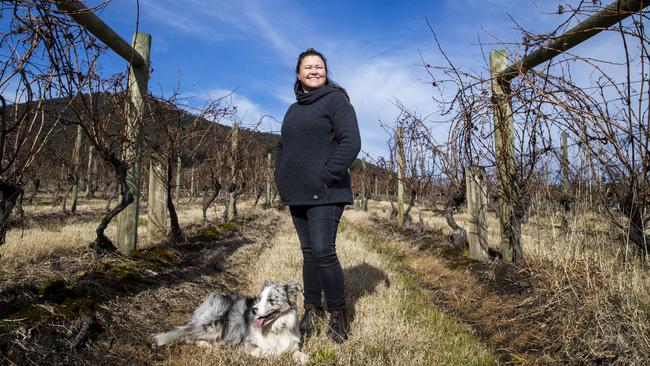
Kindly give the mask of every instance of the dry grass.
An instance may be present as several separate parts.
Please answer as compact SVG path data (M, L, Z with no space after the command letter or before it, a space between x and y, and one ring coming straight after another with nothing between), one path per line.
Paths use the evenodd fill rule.
M95 237L95 230L104 213L106 201L97 199L86 200L80 199L77 214L62 213L60 207L47 204L28 205L24 207L25 215L24 221L9 229L7 233L6 243L0 247L0 268L7 269L17 268L26 263L35 263L65 255L80 255L87 250L88 245ZM199 223L202 216L200 205L197 200L189 204L183 203L177 212L181 226ZM142 249L153 247L159 244L159 239L152 238L147 227L147 213L146 206L140 209L138 233L138 246ZM221 216L223 206L215 205L208 212L209 219L215 219ZM105 233L110 238L114 238L116 229L116 220L112 220ZM245 209L251 203L243 203L241 208Z
M521 290L526 293L495 296L493 289L481 287L467 266L451 269L449 262L433 256L421 256L413 258L412 265L433 283L440 285L447 297L444 301L465 319L479 328L498 327L499 322L510 321L520 334L512 334L500 339L498 334L485 333L491 344L508 347L507 352L525 352L527 356L512 354L512 360L524 364L540 363L645 365L650 362L650 277L648 264L629 255L629 247L619 245L620 232L608 224L607 218L597 215L591 210L578 210L571 218L571 230L565 234L559 229L560 217L558 212L539 208L522 228L522 240L526 261L514 269L527 284ZM424 211L424 221L428 230L452 234L439 212ZM499 249L499 221L491 212L488 216L489 247ZM371 212L387 219L390 208L387 202L371 204ZM459 213L455 216L461 226L465 226L468 218L467 213ZM495 281L497 268L487 272L490 280ZM494 316L495 312L502 312L502 320ZM521 329L515 326L516 321L523 322Z
M347 342L339 345L327 340L324 330L306 340L303 349L311 358L314 365L491 365L495 363L490 351L472 333L468 327L444 315L431 306L425 294L406 271L403 259L399 254L390 250L386 245L356 231L343 223L337 241L338 253L346 275L346 293L349 310L354 317L351 326L351 336ZM286 212L274 218L278 224L275 235L269 247L261 253L249 272L247 293L253 294L259 291L261 284L270 279L281 282L301 281L302 259L297 238ZM272 365L290 363L288 356L279 360L255 360L232 348L218 348L202 350L187 345L181 352L170 357L165 363L173 365L198 365L207 364L242 365ZM353 222L358 219L357 212L347 210L343 217Z
M267 215L260 216L261 210L251 208L245 203L240 206L243 218L232 223L207 227L186 227L189 242L172 246L167 245L139 251L131 259L114 254L98 256L90 252L79 253L74 246L62 246L62 255L41 258L32 263L15 258L15 262L23 264L11 269L3 267L0 271L0 363L33 364L148 364L165 360L164 354L176 350L151 350L152 333L162 331L185 321L205 295L214 291L241 291L251 264L251 258L257 258L260 251L268 245L274 216L272 211L266 211ZM100 328L88 332L91 338L82 348L73 347L77 335L81 333L82 323L88 319ZM198 211L190 208L180 218L191 219ZM196 220L192 222L183 222L191 226Z
M280 359L254 359L236 348L218 347L206 350L190 344L155 350L148 349L150 334L185 322L194 308L208 292L225 290L255 295L265 280L301 282L302 259L297 239L288 213L251 207L251 202L242 202L238 207L243 217L254 218L240 222L239 234L227 235L197 252L181 252L176 249L159 249L162 257L144 252L142 259L112 258L97 258L86 251L86 246L94 236L94 229L103 209L104 201L79 206L81 215L59 215L58 209L44 205L25 208L29 218L21 232L14 228L1 252L3 287L8 295L14 289L27 289L28 293L19 296L20 301L46 301L32 289L48 283L48 278L61 278L69 287L86 294L98 292L90 297L99 305L96 317L104 329L88 347L86 356L83 352L64 359L73 364L85 360L91 362L123 363L130 359L138 362L175 365L221 364L234 365L271 365L292 363L288 356ZM495 362L490 350L474 336L470 328L432 308L431 294L423 290L409 271L401 254L392 250L388 245L343 223L339 235L338 250L346 275L347 299L352 317L350 341L340 345L327 340L323 331L306 340L304 347L315 365L355 365L378 364L403 365L491 365ZM20 342L20 337L11 342L19 342L38 359L61 346L59 341L47 343L40 337ZM74 335L78 326L73 319L56 315L67 303L51 305L57 326L69 328L73 333L64 335L63 344ZM183 205L178 214L182 225L191 225L200 222L200 209L196 205ZM111 268L133 272L133 282L116 282ZM158 244L147 238L146 224L139 228L141 248L154 247ZM52 325L41 321L32 326L44 334L59 334ZM358 212L348 210L345 214L347 222L361 220ZM202 266L211 266L214 254L219 260L217 271ZM102 279L101 284L88 282L90 274ZM222 212L220 207L210 212L210 217L217 217ZM163 260L160 270L154 266L157 260ZM147 222L144 213L140 221Z
M306 340L304 348L316 365L388 364L393 365L433 364L447 365L494 364L495 358L520 364L606 364L641 365L650 362L650 280L647 265L630 260L622 264L625 252L615 244L619 234L592 212L574 215L572 232L564 234L559 229L559 216L553 212L538 212L523 226L523 239L526 262L508 271L495 264L473 264L462 257L456 262L433 252L417 251L411 237L392 230L386 223L391 207L385 202L371 202L371 213L347 210L339 233L338 252L346 274L347 299L353 318L350 341L340 345L329 342L322 332ZM235 349L221 347L207 350L188 345L152 351L147 348L150 333L184 322L205 294L221 288L253 295L267 279L301 282L301 255L288 213L251 207L250 201L238 205L243 216L254 217L254 222L242 222L245 244L235 245L222 264L224 270L202 275L200 262L194 264L192 279L176 278L172 284L160 283L146 290L112 298L101 306L112 340L99 339L91 351L105 353L112 362L131 357L153 363L177 365L219 364L236 365L269 365L291 363L288 357L277 360L256 360ZM54 263L74 267L63 277L69 282L96 266L98 260L86 251L106 202L97 200L82 202L77 215L60 215L59 208L46 205L27 206L24 227L10 229L6 244L0 247L0 273L6 282L40 283L48 276L57 274ZM178 215L183 226L199 223L201 214L198 202L182 205ZM424 211L426 229L435 233L450 233L440 212ZM146 228L146 210L142 211L140 232L140 248L154 248L160 244L149 238ZM498 248L498 219L489 214L489 245ZM223 207L216 207L208 212L211 219L220 217ZM456 216L462 226L467 220L466 214L461 213ZM431 245L445 246L439 234ZM434 304L446 310L442 314Z

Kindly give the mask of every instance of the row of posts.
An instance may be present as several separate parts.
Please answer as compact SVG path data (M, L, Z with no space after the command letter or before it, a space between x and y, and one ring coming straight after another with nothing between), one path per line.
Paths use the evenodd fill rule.
M514 216L514 206L520 194L516 182L515 171L514 126L510 96L510 83L499 77L508 67L507 51L502 49L490 51L490 62L492 81L494 129L496 159L498 208L500 224L500 246L503 261L510 263L523 260L523 253L520 238L520 223ZM488 200L485 168L477 166L465 167L466 196L469 220L467 229L470 257L479 260L489 260L488 250L487 217ZM403 129L398 127L396 133L397 167L397 224L402 227L404 220L404 181L405 158L403 143ZM562 153L561 164L563 175L563 191L566 201L569 188L569 179L567 134L562 132ZM563 212L563 227L568 225L568 205L566 202Z
M490 54L490 61L492 80L496 161L497 167L499 216L501 231L501 245L502 259L506 262L512 262L522 259L521 244L517 235L520 229L512 225L517 222L513 217L514 213L513 206L518 193L515 181L514 127L509 94L509 84L500 83L498 75L508 67L507 50L493 50ZM479 260L485 260L489 258L488 252L487 229L487 213L488 201L485 170L481 167L475 166L465 167L465 177L468 212L470 217L467 231L471 258ZM404 221L404 184L405 157L403 139L403 129L399 126L396 131L397 171L397 224L401 227Z
M140 180L141 130L141 124L144 101L147 90L151 36L144 33L135 33L133 41L134 48L141 56L145 63L138 66L131 65L129 76L129 89L131 100L128 113L127 132L128 143L124 151L124 159L132 163L127 175L127 182L133 195L133 202L117 218L117 243L122 253L130 253L137 249L137 232L140 194L139 184ZM487 258L487 237L485 215L487 204L487 194L484 185L485 173L477 167L471 167L466 171L468 196L468 208L471 216L468 236L470 243L470 256L479 259ZM168 225L167 193L166 184L166 165L163 157L150 159L149 176L148 223L154 234L164 232ZM507 158L500 161L508 162L497 166L500 180L510 180L514 167L514 148L512 144L512 119L508 101L495 105L495 120L497 155ZM398 211L398 224L402 226L404 214L404 190L403 183L405 166L402 128L397 129L397 153L398 187L397 191ZM498 72L506 67L507 60L504 53L494 52L490 55L496 60L497 68L493 67L493 72ZM508 194L499 194L502 215L502 229L504 220L512 209L502 197L508 197ZM270 202L270 177L267 181L266 201ZM272 176L271 153L268 158L268 177ZM176 181L176 203L178 204L180 182ZM495 95L499 96L499 85L493 86ZM233 138L231 148L237 150L236 138ZM77 155L74 160L75 166L79 165ZM178 156L177 162L179 172L181 162ZM504 260L510 258L504 252ZM237 125L232 133L237 134ZM76 141L75 145L79 145L81 141ZM179 173L176 180L180 179ZM231 204L231 210L235 207Z
M514 127L509 94L509 84L500 83L498 75L508 67L507 51L501 49L490 51L490 61L492 80L494 127L497 178L499 213L501 232L501 245L502 259L506 262L512 262L522 259L521 247L516 234L520 229L512 226L518 221L513 219L514 211L513 206L518 193L515 181ZM485 170L481 167L475 166L465 167L465 175L466 191L469 219L467 232L471 259L484 260L489 258L488 252L487 229L487 213L488 201ZM398 225L402 226L404 218L403 187L405 160L402 128L398 126L396 135L398 188L397 193Z
M495 146L501 233L501 250L504 262L518 261L524 257L519 240L520 230L518 220L514 219L513 206L519 193L515 180L514 130L510 97L510 79L546 61L646 7L650 6L650 2L642 0L618 0L532 53L522 58L518 63L508 66L506 50L493 50L490 54L490 63L492 82ZM127 175L127 182L134 201L117 218L118 225L117 242L122 252L128 254L136 249L139 202L140 160L142 140L141 130L144 100L147 93L151 36L145 33L135 33L131 46L127 43L82 3L75 0L56 2L58 7L90 31L130 64L128 88L131 100L126 130L128 142L123 153L124 159L131 162ZM472 216L469 237L472 245L472 233L476 233L475 250L485 250L484 222L483 217L487 199L483 188L470 185L484 181L484 172L470 167L466 175L468 182L468 197L474 197L468 207ZM403 181L404 160L398 157L398 203L398 217L403 220ZM403 146L401 142L401 129L398 129L398 153L403 157ZM73 160L77 176L80 162L78 154ZM159 169L153 166L150 172ZM80 139L74 145L80 145Z
M470 258L478 260L485 260L489 259L488 249L487 218L488 199L485 168L477 166L465 167L465 176L467 205L469 217L467 230L469 245L469 254ZM405 159L403 140L403 131L402 127L398 127L396 131L397 163L397 224L400 228L404 222L404 181Z

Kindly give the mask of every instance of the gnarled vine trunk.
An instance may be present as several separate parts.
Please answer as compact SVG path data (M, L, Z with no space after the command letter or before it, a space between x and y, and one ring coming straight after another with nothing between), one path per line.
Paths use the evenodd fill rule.
M10 215L19 198L23 193L22 187L17 184L0 180L0 245L4 244Z
M458 225L454 217L454 211L464 203L466 198L464 194L460 192L455 192L447 201L445 207L445 218L448 225L449 225L453 232L451 237L451 241L453 245L459 248L466 248L469 244L466 230Z
M222 187L214 173L211 169L211 182L210 186L203 187L203 199L202 208L203 226L207 226L208 222L207 215L207 211L219 194Z

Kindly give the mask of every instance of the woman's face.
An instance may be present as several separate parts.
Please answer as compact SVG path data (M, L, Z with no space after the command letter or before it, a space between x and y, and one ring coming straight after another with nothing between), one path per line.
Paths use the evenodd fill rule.
M304 57L300 65L297 76L303 88L307 92L309 92L324 86L326 82L326 75L325 62L318 56L311 55Z

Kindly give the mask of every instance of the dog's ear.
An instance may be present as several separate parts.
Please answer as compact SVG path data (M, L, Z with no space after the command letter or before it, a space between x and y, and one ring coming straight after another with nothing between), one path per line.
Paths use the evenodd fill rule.
M265 282L262 286L261 291L260 289L260 293L267 287L273 285L273 282L271 281L265 281Z
M300 284L296 283L289 283L285 285L285 289L287 293L288 300L293 304L295 304L297 299L298 294L302 292L302 288Z

